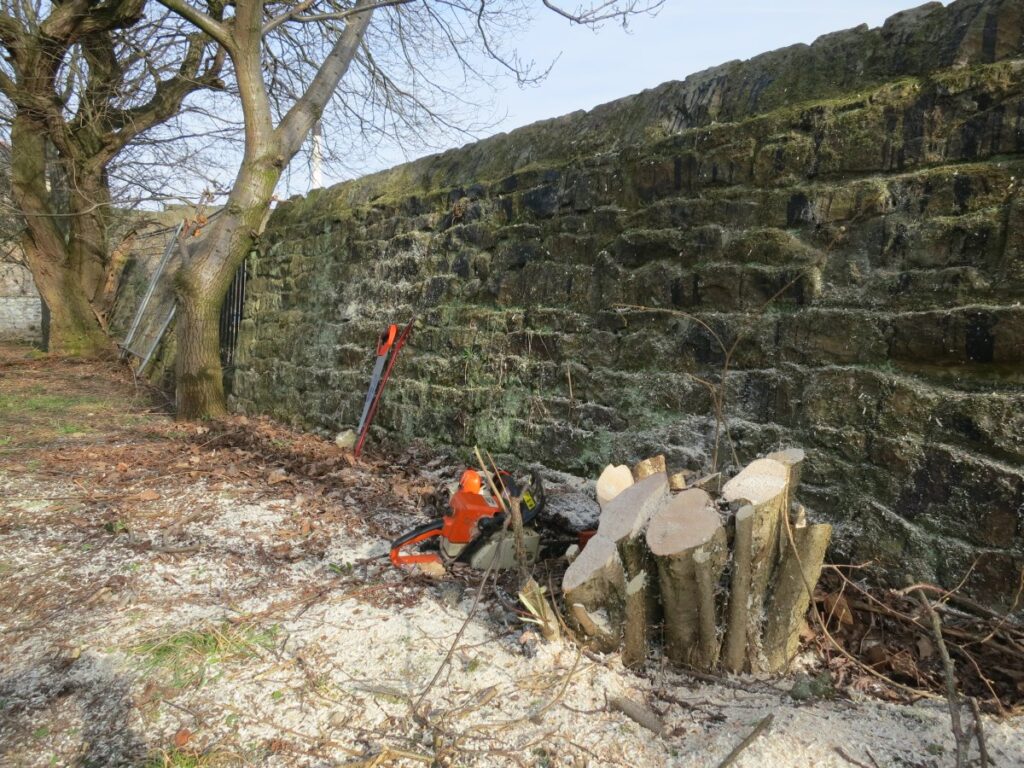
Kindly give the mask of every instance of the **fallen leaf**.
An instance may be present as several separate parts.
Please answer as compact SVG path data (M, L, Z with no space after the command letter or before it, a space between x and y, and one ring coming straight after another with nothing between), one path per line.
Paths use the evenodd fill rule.
M918 638L916 645L917 647L919 658L923 660L930 658L934 652L934 646L929 638L923 636Z
M842 624L851 625L854 623L854 617L844 596L840 594L827 594L824 599L827 617L835 619Z
M190 741L192 734L188 728L180 728L175 734L173 738L174 747L181 749Z
M889 664L889 655L881 644L868 647L864 653L864 658L868 665L876 669L884 667Z
M814 630L806 620L803 620L800 627L799 636L802 643L807 643L813 640L817 636Z
M919 672L915 661L910 653L906 650L901 650L891 656L889 660L891 668L895 674L901 675L909 679L917 680L919 677Z

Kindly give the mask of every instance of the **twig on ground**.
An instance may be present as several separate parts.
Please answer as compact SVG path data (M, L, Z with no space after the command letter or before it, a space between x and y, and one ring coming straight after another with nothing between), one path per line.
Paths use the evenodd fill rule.
M980 768L987 768L990 762L987 747L980 708L976 698L970 696L969 701L974 720L974 730L977 740L979 748L979 758Z
M839 746L835 746L834 751L842 758L848 762L860 768L871 768L868 765L852 757Z
M773 715L769 714L763 718L747 736L719 763L718 768L726 768L731 765L748 746L763 732L769 727L773 720Z
M612 697L608 699L607 706L609 710L617 711L625 715L643 727L660 736L664 730L664 723L658 715L647 707L639 703L623 697Z
M932 632L942 661L945 682L947 702L950 714L951 726L956 748L955 759L956 768L962 768L970 739L963 733L960 714L960 701L956 686L955 670L943 637L941 620L922 590L918 589L915 593L930 620Z

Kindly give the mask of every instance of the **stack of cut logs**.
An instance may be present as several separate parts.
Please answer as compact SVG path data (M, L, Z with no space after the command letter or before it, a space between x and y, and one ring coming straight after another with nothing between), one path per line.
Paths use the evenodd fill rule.
M663 641L665 656L680 665L707 671L720 666L731 672L775 673L784 669L796 653L810 598L809 590L818 580L831 533L830 524L808 524L804 508L793 499L805 453L792 448L757 459L721 487L718 501L707 491L718 492L713 480L685 488L680 475L667 476L663 456L647 460L633 468L608 466L597 482L597 497L602 509L598 530L572 562L564 576L563 589L568 618L598 651L611 652L621 648L624 665L637 666L646 660L651 642Z

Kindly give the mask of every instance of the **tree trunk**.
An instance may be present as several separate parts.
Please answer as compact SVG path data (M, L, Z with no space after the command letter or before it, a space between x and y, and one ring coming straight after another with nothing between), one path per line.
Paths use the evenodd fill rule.
M726 501L737 503L748 502L753 509L751 540L749 596L747 600L749 614L747 626L747 661L750 671L760 672L764 660L761 645L763 624L765 617L765 600L769 585L773 582L779 555L779 531L783 524L784 507L791 495L788 485L790 474L789 467L773 459L756 459L725 484L721 493Z
M791 545L787 534L787 545L773 593L768 603L766 613L767 618L764 635L765 671L776 672L784 670L796 653L799 645L799 636L812 596L808 591L818 580L831 536L832 527L827 523L788 529L793 538Z
M90 357L105 357L113 354L112 344L104 332L81 284L65 239L60 231L56 214L49 202L45 181L46 164L45 127L24 113L18 112L12 124L12 160L11 169L13 198L25 220L22 242L27 262L35 283L50 313L49 351L56 355Z
M654 514L647 530L647 543L657 564L664 614L665 654L672 662L688 666L700 666L709 658L717 660L717 642L713 651L708 645L710 639L701 633L701 626L714 625L716 611L713 602L704 605L697 569L698 565L707 572L709 586L716 583L727 558L726 534L711 497L699 488L681 492ZM709 559L700 563L694 561L698 554Z
M178 298L176 359L176 411L179 419L215 418L226 414L219 341L219 310L224 293L198 281L188 280L183 273L189 271L184 267L178 278Z
M599 534L589 541L567 570L563 578L563 593L570 623L583 634L599 652L612 652L618 648L622 640L622 629L625 607L625 588L623 567L615 543Z
M96 310L98 318L102 315L101 308L97 306L105 287L109 260L107 230L112 202L104 169L91 162L73 163L68 175L69 239L68 246L69 260L84 294Z
M665 472L657 472L626 488L603 506L597 535L611 541L616 545L622 566L624 579L623 664L628 667L642 666L648 656L648 629L657 616L656 575L646 547L644 535L649 520L662 506L669 502L669 488Z

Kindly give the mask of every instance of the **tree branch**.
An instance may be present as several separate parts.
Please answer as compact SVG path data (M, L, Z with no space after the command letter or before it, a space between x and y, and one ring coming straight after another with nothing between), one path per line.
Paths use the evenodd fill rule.
M233 50L233 39L227 26L212 17L193 7L184 0L157 0L160 4L189 21L220 44L229 50Z
M320 67L306 91L287 112L276 131L283 151L289 157L296 152L315 122L321 115L328 101L346 72L359 49L377 3L372 0L358 0L355 7L356 12L350 19L332 49Z

